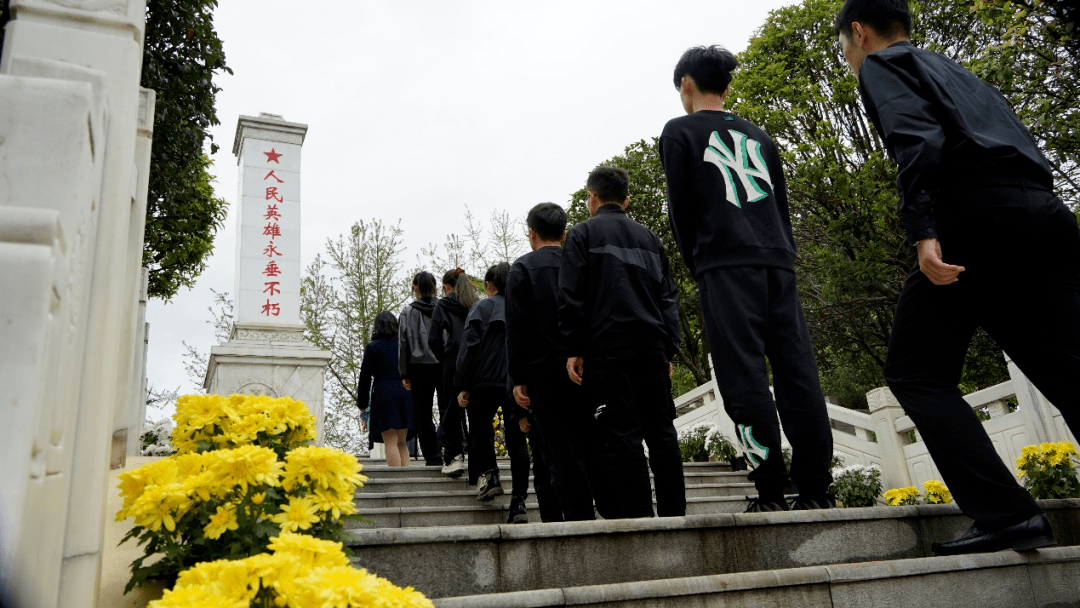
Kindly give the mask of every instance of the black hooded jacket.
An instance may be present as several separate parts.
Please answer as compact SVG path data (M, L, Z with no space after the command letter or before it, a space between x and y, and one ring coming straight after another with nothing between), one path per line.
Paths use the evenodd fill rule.
M415 300L403 310L399 319L399 332L398 363L399 371L403 379L409 379L409 366L417 364L437 364L441 361L431 350L429 346L429 334L436 300L432 298L427 300Z
M503 295L497 294L481 300L469 312L458 353L455 385L463 391L469 391L479 388L505 388L507 384L507 366L505 320L505 300Z
M459 301L455 293L451 292L437 302L434 309L428 341L429 349L437 357L446 364L455 364L460 347L460 343L468 312Z

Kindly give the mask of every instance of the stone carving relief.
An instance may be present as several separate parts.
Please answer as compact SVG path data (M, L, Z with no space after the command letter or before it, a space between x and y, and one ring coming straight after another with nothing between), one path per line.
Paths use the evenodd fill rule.
M106 11L122 15L127 13L127 8L128 0L47 0L52 3L67 8L89 11Z
M267 385L259 382L245 382L236 392L237 394L250 395L264 395L275 398L278 397L277 393L274 389Z
M295 332L264 330L240 329L234 329L232 340L259 341L292 342L300 343L305 342L302 332Z

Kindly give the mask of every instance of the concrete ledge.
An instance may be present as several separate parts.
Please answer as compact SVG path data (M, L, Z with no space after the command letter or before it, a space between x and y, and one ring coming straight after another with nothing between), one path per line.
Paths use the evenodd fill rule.
M362 531L350 547L357 553L352 561L398 584L411 585L431 597L592 586L710 575L929 557L931 542L960 536L971 524L954 505L945 505L931 510L919 507L850 509L758 514L733 514L545 524L501 525ZM1080 509L1080 500L1046 502L1042 505L1052 520L1076 519ZM473 564L482 559L484 568L462 567L449 577L445 569L430 569L430 563ZM1057 531L1059 544L1076 545L1078 540L1066 529ZM420 560L415 556L432 554L440 557Z
M797 606L810 605L837 608L895 607L898 603L914 606L1080 606L1080 547L1059 547L1021 553L1009 551L996 553L914 559L833 566L821 566L628 583L539 590L491 595L434 599L438 608L512 608L599 605L614 607L647 606L675 607L718 606Z

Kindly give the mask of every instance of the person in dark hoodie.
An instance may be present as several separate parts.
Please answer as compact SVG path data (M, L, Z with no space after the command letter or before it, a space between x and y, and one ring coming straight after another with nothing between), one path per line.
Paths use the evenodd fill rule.
M661 161L666 174L669 218L682 258L698 284L705 325L719 389L725 409L736 425L740 447L753 470L748 478L755 483L759 496L749 504L748 513L834 507L827 490L831 482L832 434L808 330L798 297L794 267L795 251L781 159L773 140L757 126L723 109L737 59L720 45L687 49L675 67L674 82L687 115L668 121L659 140ZM792 447L791 477L800 493L791 506L784 497L788 477L781 446L780 420ZM771 364L776 397L774 403L765 359Z
M446 272L443 278L444 297L435 305L429 337L429 348L443 363L443 375L440 390L440 424L438 430L438 439L443 448L443 473L452 477L459 477L464 471L464 455L467 444L465 414L456 403L457 390L454 384L457 358L468 312L479 300L478 292L466 273L460 267Z
M402 386L398 365L398 320L391 311L383 311L377 315L371 335L371 341L367 344L361 366L357 390L357 405L362 413L370 409L369 434L372 441L385 444L387 466L408 466L409 458L406 442L414 433L412 426L414 418L411 396Z
M681 457L673 422L676 410L671 396L671 362L679 347L681 331L678 321L677 293L664 247L656 235L627 216L629 177L624 169L600 165L587 176L587 206L592 217L568 231L559 272L558 322L567 353L566 369L571 381L584 385L596 442L592 482L597 511L606 519L654 516L649 469L654 473L657 512L661 516L684 516L686 501ZM642 446L643 439L650 449L647 459Z
M511 460L512 494L508 523L524 523L528 521L525 504L529 483L530 461L525 435L517 415L518 408L509 394L506 348L505 301L504 295L510 264L503 262L489 268L485 276L485 289L488 296L473 307L468 316L460 347L457 363L456 385L461 391L458 396L459 405L468 409L470 434L469 483L478 485L478 500L487 501L504 493L499 477L494 446L494 431L492 423L498 411L502 409L506 447ZM543 521L560 521L562 516L551 493L547 474L543 467L542 457L538 448L533 454L538 470L534 482Z
M586 472L585 452L590 442L591 415L584 407L582 388L569 380L565 367L567 352L558 330L558 282L567 215L561 207L553 203L540 203L532 208L527 215L531 252L519 257L513 264L508 276L506 290L506 325L508 370L514 383L514 397L519 407L528 413L530 428L528 435L535 457L538 447L565 521L591 520L595 518L591 487Z
M411 391L414 407L415 421L413 427L418 431L420 447L427 466L443 466L441 453L433 420L431 406L441 379L441 363L429 347L429 334L436 301L435 278L430 272L422 271L414 276L412 283L415 300L404 309L400 316L398 368L405 388Z

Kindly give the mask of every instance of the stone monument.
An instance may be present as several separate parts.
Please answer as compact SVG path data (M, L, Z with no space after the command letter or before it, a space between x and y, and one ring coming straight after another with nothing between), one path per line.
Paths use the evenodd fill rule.
M304 402L317 420L317 444L323 443L323 399L324 373L331 353L308 345L303 336L304 325L300 322L300 282L301 151L308 125L286 122L280 115L261 113L258 117L240 116L233 147L239 166L237 266L232 332L228 343L212 348L204 386L211 394L265 394L276 397L290 397Z

